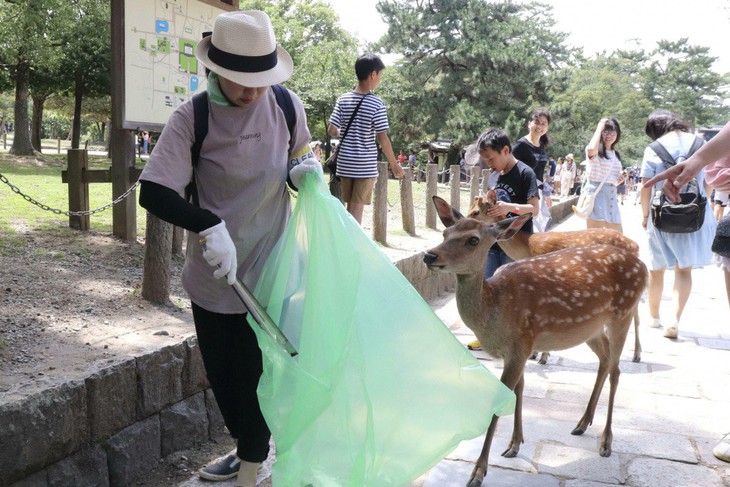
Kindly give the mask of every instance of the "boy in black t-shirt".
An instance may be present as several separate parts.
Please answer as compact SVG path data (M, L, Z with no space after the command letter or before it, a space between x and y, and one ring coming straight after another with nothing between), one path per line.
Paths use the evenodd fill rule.
M535 173L528 165L516 159L513 155L509 138L500 128L489 128L480 135L476 143L482 165L488 166L497 177L494 181L490 178L490 185L496 194L496 204L488 210L487 216L514 216L528 212L537 215L539 202L539 195ZM496 242L490 249L484 272L485 279L491 278L499 267L512 261ZM523 225L521 231L532 233L533 222L530 220ZM469 349L476 350L481 348L479 341L475 340L467 345Z
M539 196L536 177L534 171L526 164L518 160L512 155L509 137L500 129L490 128L481 134L477 141L477 146L482 162L499 175L493 188L497 196L497 204L489 210L488 216L513 216L529 212L536 216L538 209ZM496 243L490 250L485 271L485 278L493 277L498 267L511 261ZM532 234L532 220L523 225L522 230Z

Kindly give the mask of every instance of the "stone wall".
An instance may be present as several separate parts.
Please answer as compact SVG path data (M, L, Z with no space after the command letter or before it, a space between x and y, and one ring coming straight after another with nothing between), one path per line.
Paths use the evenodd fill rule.
M19 401L0 405L0 487L119 487L128 485L153 468L167 455L191 447L217 435L224 427L222 418L208 385L196 338L189 338L183 342L110 366L86 378L43 391ZM454 288L454 276L428 270L422 260L423 252L394 263L426 301Z
M70 382L0 407L0 486L26 487L97 486L124 486L132 482L145 472L155 467L161 458L173 452L191 447L217 435L223 428L223 422L212 394L209 390L196 340L188 337L184 342L149 353L106 368L82 380Z

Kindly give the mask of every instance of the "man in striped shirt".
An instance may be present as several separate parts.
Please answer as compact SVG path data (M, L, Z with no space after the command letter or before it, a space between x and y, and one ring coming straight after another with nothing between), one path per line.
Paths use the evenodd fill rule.
M377 151L376 140L380 145L396 178L401 178L405 172L397 162L387 132L389 125L385 104L381 98L372 93L380 83L385 65L377 55L368 52L359 57L354 65L359 84L354 90L344 94L339 97L329 120L328 132L331 136L340 137L340 148L338 153L336 176L342 180L342 196L347 205L348 212L361 224L364 205L371 204L372 192L377 175ZM359 103L360 105L348 130L346 129Z

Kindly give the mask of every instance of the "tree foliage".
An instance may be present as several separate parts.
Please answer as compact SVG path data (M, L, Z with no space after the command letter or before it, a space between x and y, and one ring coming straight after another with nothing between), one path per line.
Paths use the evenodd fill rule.
M489 2L482 0L423 1L383 0L376 6L390 28L378 45L383 51L403 54L400 63L403 77L411 82L413 97L407 105L409 112L405 133L421 132L424 137L449 137L461 143L471 142L486 126L504 126L508 120L522 119L532 107L550 102L550 73L568 62L569 52L564 43L566 35L556 31L550 8L535 3Z
M0 0L0 58L4 60L2 67L12 79L15 86L16 95L14 111L15 127L15 135L11 152L20 155L31 155L33 150L30 138L30 128L28 112L28 106L31 72L36 67L48 63L55 44L58 40L59 22L63 15L65 1L57 0Z
M307 112L309 128L313 139L328 140L326 132L327 121L339 94L351 88L357 82L354 70L354 63L357 57L357 41L339 25L339 17L329 5L321 1L309 2L305 0L281 0L275 1L251 0L240 2L240 9L259 9L267 12L270 17L276 33L278 41L292 56L295 68L292 78L286 83L303 101Z

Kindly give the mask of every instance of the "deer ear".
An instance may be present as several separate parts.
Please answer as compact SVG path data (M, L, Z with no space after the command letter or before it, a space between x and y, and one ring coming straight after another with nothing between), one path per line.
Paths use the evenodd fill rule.
M489 189L487 193L486 198L487 202L492 205L496 204L497 198L496 191L492 189Z
M446 227L450 227L454 225L457 221L463 218L463 215L458 211L454 209L443 199L437 196L433 196L433 202L437 211L437 213L441 221Z
M527 213L522 215L505 219L494 224L494 226L497 231L496 241L507 240L513 237L532 216L532 213Z

